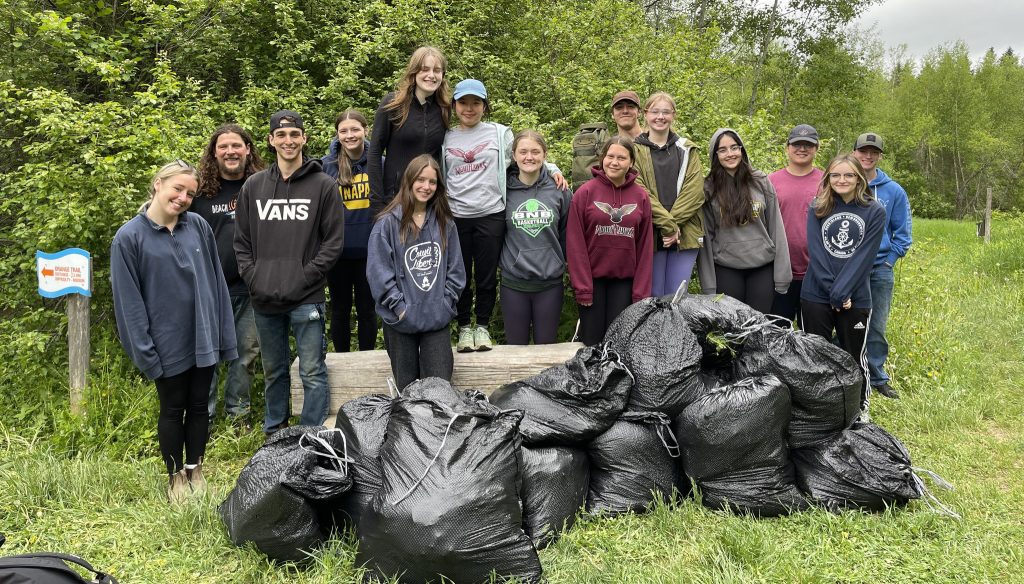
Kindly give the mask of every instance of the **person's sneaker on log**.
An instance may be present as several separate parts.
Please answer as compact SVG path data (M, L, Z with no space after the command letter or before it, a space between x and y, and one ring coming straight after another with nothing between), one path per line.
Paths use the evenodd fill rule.
M476 350L475 337L474 330L468 326L460 327L458 339L456 348L458 352L471 352Z
M487 328L482 326L477 326L473 334L473 340L474 350L479 351L489 351L492 347L492 341Z

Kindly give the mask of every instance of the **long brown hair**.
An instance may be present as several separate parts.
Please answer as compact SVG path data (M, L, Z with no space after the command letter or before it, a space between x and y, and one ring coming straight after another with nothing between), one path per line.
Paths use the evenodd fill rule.
M711 160L708 189L711 195L717 198L723 226L738 226L746 224L754 219L753 203L751 192L753 184L752 170L747 153L739 136L733 131L729 130L721 133L717 138L711 148ZM730 136L741 148L742 160L732 176L722 165L716 152L723 136Z
M398 83L394 97L388 104L384 106L384 110L390 113L390 121L397 127L403 126L408 117L409 110L415 97L416 77L428 57L436 58L442 69L442 80L433 97L440 107L444 127L448 128L451 115L452 92L448 83L448 67L447 60L439 49L429 46L422 46L414 51L401 78Z
M835 206L836 199L841 197L832 187L829 176L835 167L842 163L847 163L854 169L857 176L857 183L854 193L854 201L860 206L868 206L873 198L868 194L867 181L863 168L858 159L849 153L835 156L827 165L819 187L818 192L813 202L816 217L820 219L831 214Z
M350 186L353 180L352 167L352 162L339 140L338 161L337 159L338 171L337 184L340 186ZM368 131L368 124L366 118L358 110L350 109L343 112L337 116L334 123L334 127L337 133L338 128L343 121L355 120L363 127L364 131Z
M422 154L413 159L409 164L403 174L399 190L395 197L377 217L378 220L390 213L395 207L401 207L402 215L399 228L400 240L403 245L407 240L417 238L421 229L413 221L413 215L415 204L415 197L413 190L416 179L425 168L431 168L435 171L437 178L436 189L434 195L427 203L428 209L433 208L435 217L438 223L440 234L440 245L443 252L446 248L448 227L453 221L443 177L440 167L430 154Z
M250 149L245 161L243 178L246 178L265 168L265 164L258 151L250 134L238 124L226 123L218 127L212 135L200 160L199 171L199 189L197 195L206 198L212 198L218 194L221 180L219 168L215 156L217 141L221 135L232 133L239 135L244 143Z

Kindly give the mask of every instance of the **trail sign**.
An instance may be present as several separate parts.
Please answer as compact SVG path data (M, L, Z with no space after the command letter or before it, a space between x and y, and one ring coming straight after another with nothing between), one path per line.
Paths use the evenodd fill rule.
M38 284L38 291L40 295L49 298L54 298L69 294L80 294L84 296L91 296L91 257L88 251L78 248L69 248L56 253L36 252Z

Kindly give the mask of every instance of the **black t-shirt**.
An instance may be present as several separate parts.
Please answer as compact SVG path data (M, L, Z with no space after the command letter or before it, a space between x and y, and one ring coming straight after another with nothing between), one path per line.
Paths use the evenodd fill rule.
M245 283L240 277L233 247L235 227L235 213L237 202L237 195L246 179L226 180L221 178L218 194L211 198L197 196L193 201L189 210L202 216L211 226L217 243L219 257L227 285L231 296L248 296L249 292Z

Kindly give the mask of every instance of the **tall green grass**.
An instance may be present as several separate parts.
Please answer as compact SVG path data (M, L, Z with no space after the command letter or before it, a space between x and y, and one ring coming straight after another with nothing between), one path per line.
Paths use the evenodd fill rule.
M872 418L907 443L916 465L936 471L957 486L954 492L934 492L963 517L958 521L934 512L922 501L883 514L807 512L784 518L757 520L704 509L691 499L676 506L658 506L650 515L586 519L540 556L551 583L603 582L704 583L797 582L809 583L900 582L1024 582L1024 320L1024 220L999 216L989 247L974 238L973 225L944 221L917 221L914 248L897 269L896 295L890 325L891 373L902 400L873 399ZM95 424L107 439L128 442L119 455L76 447L76 434L68 429L49 436L15 430L0 420L0 530L9 536L5 554L46 549L81 554L126 582L295 583L350 582L359 577L352 538L335 539L304 567L272 564L254 550L231 546L215 509L260 441L258 433L239 437L223 431L214 438L207 456L212 495L175 509L166 504L162 466L142 444L153 436L121 436L117 419ZM139 398L150 410L132 414L156 420L151 398ZM110 387L106 391L144 392L148 386ZM138 420L122 427L139 428Z

